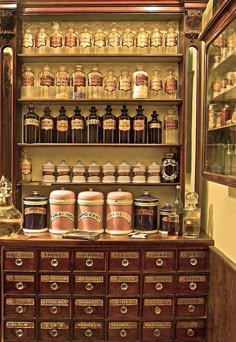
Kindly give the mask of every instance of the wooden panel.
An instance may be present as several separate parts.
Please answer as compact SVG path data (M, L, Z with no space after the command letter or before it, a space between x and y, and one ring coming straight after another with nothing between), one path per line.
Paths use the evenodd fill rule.
M236 301L235 297L236 289L236 265L234 264L218 250L214 247L212 247L210 255L210 270L211 274L210 279L209 305L208 334L208 341L213 342L220 342L218 341L231 342L236 341L235 319L236 315Z

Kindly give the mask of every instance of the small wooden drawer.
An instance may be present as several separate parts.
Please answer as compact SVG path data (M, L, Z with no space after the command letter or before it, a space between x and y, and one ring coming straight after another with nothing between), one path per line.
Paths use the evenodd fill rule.
M36 259L35 252L33 251L26 251L18 250L20 251L12 250L6 250L3 257L4 261L4 269L7 271L24 271L31 272L36 270Z
M36 305L35 302L35 298L19 297L6 297L5 300L4 313L6 317L16 317L20 318L21 316L25 318L26 317L35 317L35 309Z
M40 298L39 301L39 316L42 317L59 318L70 318L70 311L71 313L70 306L70 299L66 298Z
M74 270L75 271L105 271L105 253L103 252L81 252L81 251L75 253Z
M59 321L55 322L45 322L45 321L39 323L39 338L40 340L49 341L69 341L70 339L70 326L68 322Z
M40 275L39 288L40 295L41 294L68 294L70 293L70 277L67 275L53 275L49 274L51 275Z
M105 281L105 276L103 275L94 275L90 276L86 275L78 275L74 277L74 294L77 294L91 297L92 296L101 295L105 295L105 290L106 286Z
M74 327L74 334L73 339L81 341L95 341L104 340L105 336L104 330L104 322L96 321L82 321L78 322L75 322Z
M185 317L183 316L190 317L194 317L205 316L206 314L206 300L204 297L194 298L190 297L192 298L177 298L176 301L176 316L179 317Z
M109 278L109 294L122 295L131 294L135 295L139 294L139 276L137 275L111 275Z
M110 252L109 265L109 269L112 271L128 271L126 272L133 271L140 271L140 253L135 251L131 252L127 252L123 251L125 252Z
M41 251L40 253L39 266L40 271L64 271L62 272L70 271L70 262L71 258L70 257L70 253L65 251Z
M104 318L105 314L105 300L102 298L88 298L90 299L84 298L77 298L75 299L74 300L74 317L93 318L100 318L100 319Z
M163 341L172 339L174 334L173 322L159 322L153 321L151 322L143 322L142 329L142 341Z
M124 322L114 321L108 323L108 340L111 341L132 341L132 342L136 341L140 341L139 336L139 329L138 322L128 321Z
M144 278L143 291L144 295L152 295L173 294L174 292L174 277L171 275L145 275Z
M144 255L144 270L149 272L153 271L160 272L167 272L174 271L175 269L175 255L174 251L146 251Z
M115 318L134 319L138 318L139 312L139 300L136 298L110 298L108 301L108 315L109 317L114 319Z
M172 298L146 298L144 299L143 300L143 317L152 318L160 318L173 317L174 313L174 303Z
M24 321L6 321L5 324L4 341L9 341L7 340L16 341L25 341L32 340L36 338L36 331L35 322L29 321Z
M16 274L6 274L5 277L4 286L4 290L6 294L35 294L36 289L35 276L36 275Z
M208 276L206 275L180 275L179 277L178 275L177 288L177 294L194 295L198 294L200 295L207 294L208 288Z
M204 250L182 250L184 251L179 251L178 262L178 269L182 271L203 271L208 270L208 251Z
M185 341L200 341L204 340L205 336L205 321L203 320L198 320L194 321L181 321L177 322L176 327L176 337L178 340Z

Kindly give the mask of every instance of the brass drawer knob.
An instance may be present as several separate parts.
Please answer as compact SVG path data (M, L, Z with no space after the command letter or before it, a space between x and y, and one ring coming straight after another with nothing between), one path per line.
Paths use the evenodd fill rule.
M15 333L18 338L21 338L23 336L24 332L22 329L17 329Z
M86 329L84 334L85 334L86 337L92 337L93 333L91 329Z
M94 287L92 283L88 283L85 285L85 289L88 291L90 291L94 289Z
M121 314L126 314L128 312L128 308L125 306L121 306L120 310Z
M162 283L156 283L155 287L156 289L156 290L160 291L164 288L163 287Z
M124 258L121 262L121 264L123 267L127 267L129 264L129 260L125 259Z
M87 259L85 263L87 267L92 267L94 264L93 260L89 259Z
M188 304L188 312L192 313L195 312L196 308L195 306L190 304L189 306Z
M17 306L15 311L17 312L15 313L22 314L24 311L24 307L22 305L18 305L20 306Z
M161 312L161 308L158 306L156 306L154 312L155 310L155 312L158 316Z
M19 290L23 290L24 288L24 284L21 282L17 283L16 284L16 289Z
M50 336L53 337L57 337L58 335L58 331L56 329L52 329L50 332Z
M59 286L58 284L54 282L54 284L53 282L50 286L51 290L55 291L58 290Z
M57 267L59 265L59 261L56 259L52 259L51 262L51 266L53 267Z
M190 260L190 264L191 266L195 266L199 263L198 262L196 258L191 258Z
M128 288L128 284L126 283L122 283L120 286L120 287L122 291L126 291Z
M123 338L127 336L127 333L125 329L121 329L120 332L120 336Z
M89 306L85 308L85 313L88 314L92 314L94 311L92 307L90 306Z
M50 308L50 312L53 314L57 314L58 313L58 309L57 306L53 306Z
M194 291L195 290L197 289L197 284L195 282L191 282L189 285L189 289Z
M162 259L160 259L160 258L156 260L156 265L159 267L163 266L163 262L164 263Z
M156 328L155 330L154 328L153 334L155 337L159 337L161 333L160 334L160 329Z
M18 266L22 266L23 264L23 260L21 258L17 258L15 261L15 265Z
M193 337L195 334L194 330L190 328L187 330L187 334L189 337Z

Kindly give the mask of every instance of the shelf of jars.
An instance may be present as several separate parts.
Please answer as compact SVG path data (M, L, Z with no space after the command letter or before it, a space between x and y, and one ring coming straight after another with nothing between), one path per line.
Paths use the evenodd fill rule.
M20 98L16 101L22 105L27 104L33 103L52 104L61 104L65 103L70 104L79 104L77 105L84 104L92 105L95 104L104 104L104 102L107 104L138 104L142 103L147 104L156 104L162 106L179 106L183 103L182 99L157 99L153 98L145 99L121 99L117 98L113 99L106 98L98 99L74 99L70 98L70 99L40 98Z
M217 91L214 91L213 94L211 102L212 101L218 102L223 101L235 101L236 97L236 81L234 85L226 86L226 87L222 89L223 88L218 88ZM236 75L235 74L235 79L236 79ZM222 82L221 83L222 85Z
M30 144L24 143L17 143L17 146L26 148L49 147L64 147L68 148L77 147L83 147L87 148L91 147L99 147L103 148L112 147L123 148L121 147L128 148L137 148L135 147L142 148L172 148L179 148L183 145L179 144L148 144L150 143L144 144L146 143L140 144L136 143L131 144L127 143L28 143Z
M44 187L57 186L84 186L82 185L91 186L119 186L133 186L135 185L143 187L144 186L148 187L151 186L151 187L156 186L175 186L180 184L179 182L165 183L161 182L153 183L144 182L140 183L131 182L129 183L125 183L119 182L121 183L115 182L108 183L100 182L91 182L93 183L85 182L81 183L71 182L59 183L55 182L51 183L47 183L40 181L33 181L31 182L19 182L18 181L17 186L28 187L40 186L41 187L46 186Z
M214 131L227 129L231 128L235 128L235 133L236 131L236 122L234 123L229 123L229 124L218 127L213 128L209 129L208 128L208 132Z

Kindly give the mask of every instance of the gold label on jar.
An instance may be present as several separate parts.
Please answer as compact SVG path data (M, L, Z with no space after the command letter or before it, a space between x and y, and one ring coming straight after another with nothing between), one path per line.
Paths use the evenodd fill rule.
M103 121L103 129L108 130L115 130L116 128L116 121L113 119L107 119Z
M53 77L49 75L44 75L40 77L40 86L48 86L46 87L54 86L54 81L55 83L54 77ZM44 119L43 121L46 120L51 121L53 120Z
M150 306L157 305L162 306L160 305L171 306L172 304L172 299L144 299L144 306Z
M104 259L104 252L76 252L76 258L87 258L85 259L89 258L102 259Z
M71 129L84 129L84 121L81 119L75 119L71 120Z
M100 322L75 322L75 328L85 329L89 328L94 329L101 329L103 328L103 324Z
M109 329L137 329L137 322L110 322L109 325Z
M203 328L204 326L204 322L202 321L186 321L184 322L177 322L177 328Z
M60 282L69 283L69 276L64 276L48 275L41 275L40 280L41 278L41 282Z
M40 305L43 306L62 306L66 307L69 306L69 299L41 299L40 301Z
M198 304L203 304L205 303L205 299L203 298L178 298L177 300L177 304L180 305Z
M144 322L143 325L144 328L171 328L171 322Z
M151 123L149 127L152 129L157 128L161 128L161 124L159 123Z
M61 322L43 322L41 323L40 324L40 328L43 329L69 329L69 323Z
M138 276L110 276L110 282L132 282L137 283L138 281Z
M179 276L179 282L206 282L206 277L205 275L199 276L195 275L197 276Z
M53 120L49 119L43 119L41 122L41 129L46 130L54 129L53 128L54 125Z
M29 119L25 119L24 121L24 125L27 126L28 125L39 126L39 120L35 119L31 119L33 118Z
M194 258L192 257L204 258L206 256L206 252L202 251L184 251L180 252L180 257L183 258Z
M138 300L136 299L110 299L110 305L114 306L127 305L136 305L138 304Z
M22 281L27 282L34 282L34 276L26 275L6 275L6 280L8 281L12 281L17 282L15 281L24 282Z
M173 258L174 254L174 252L157 251L156 251L150 251L145 253L146 258Z
M57 128L56 126L57 131L61 131L59 132L63 131L63 132L68 130L68 120L58 120L57 123Z
M111 252L111 258L122 258L137 259L139 258L139 253L137 252Z
M74 221L74 215L72 213L64 211L58 211L52 214L51 215L51 222L58 218L59 218L63 217L68 219L72 221L73 223ZM65 174L67 174L66 172Z
M131 222L131 216L126 212L118 211L114 211L110 213L107 216L107 221L108 223L111 219L118 218L116 217L124 219L129 223Z
M129 131L131 129L131 125L130 120L125 120L125 119L123 120L119 120L119 130L122 131Z
M35 300L30 298L7 298L6 301L6 305L33 305L35 304Z
M101 299L76 299L75 301L75 305L78 306L103 306L103 300Z
M136 131L140 131L145 129L145 124L144 120L134 120L133 125L133 129Z
M65 259L69 258L69 252L51 252L43 251L45 252L41 252L40 256L42 257L40 258L67 258Z
M26 215L33 214L46 215L46 208L36 207L28 207L30 208L25 208L24 210L24 214Z
M23 329L27 328L25 329L29 328L33 329L34 327L34 322L6 322L6 327L9 328L25 328Z
M72 47L76 47L77 45L77 38L76 33L75 35L72 31L72 33L67 33L65 36L65 46L72 48Z
M103 283L104 281L104 277L102 276L76 276L75 278L75 282L78 283L85 283L89 282L96 283Z
M145 276L145 281L146 283L161 282L173 282L173 277L171 276Z
M6 254L6 258L34 258L34 252L30 252L16 251L7 251Z
M89 218L93 219L98 222L100 223L102 219L101 216L94 212L82 211L78 216L78 221L83 219L85 218Z

